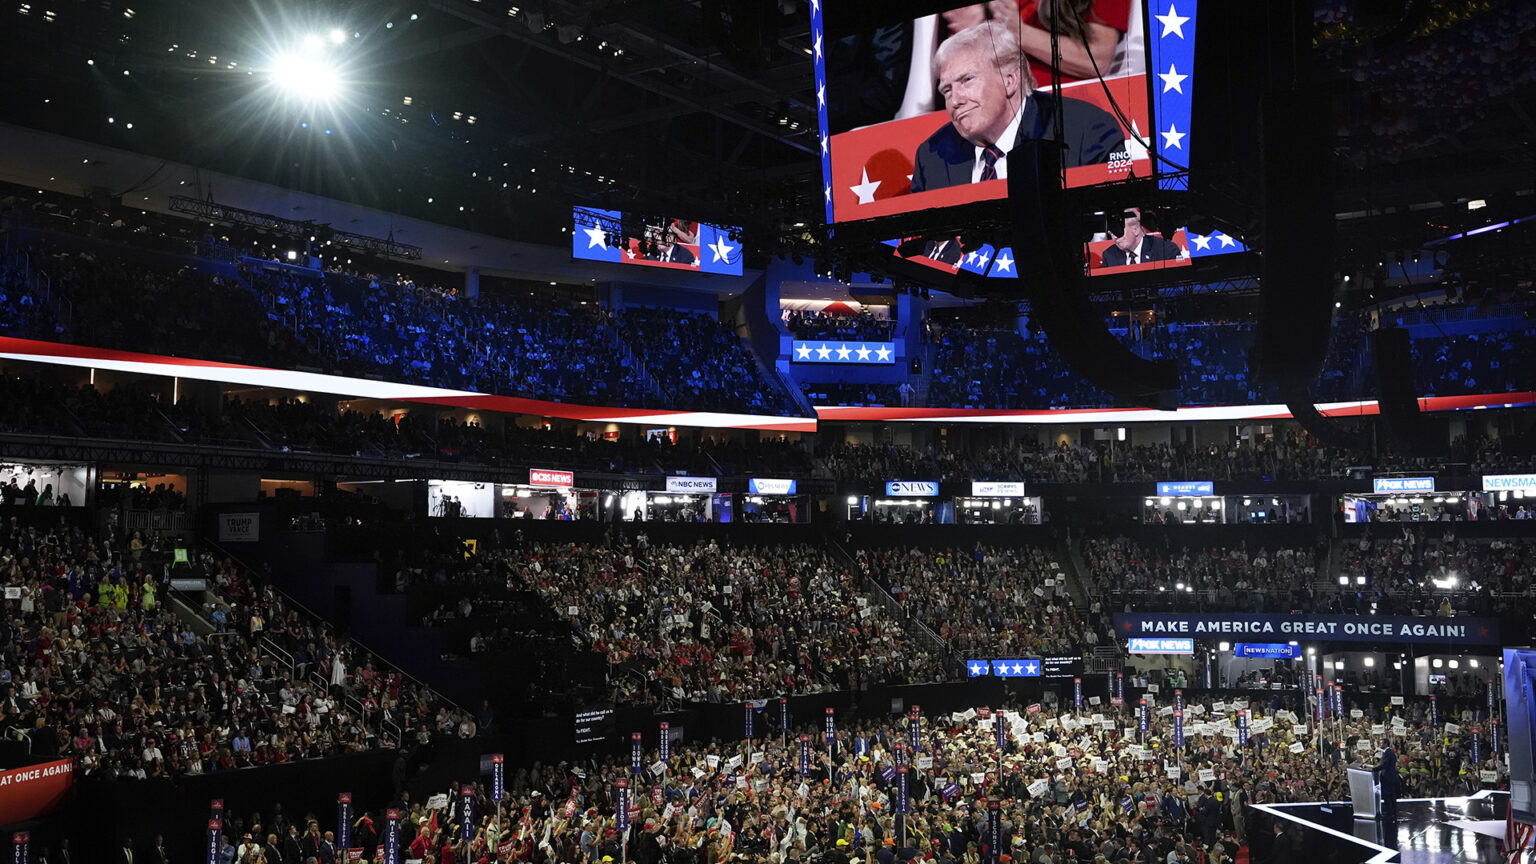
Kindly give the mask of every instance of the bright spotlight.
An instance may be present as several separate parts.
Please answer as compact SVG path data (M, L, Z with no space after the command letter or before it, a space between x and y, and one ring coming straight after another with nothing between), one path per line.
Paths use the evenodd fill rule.
M329 33L329 39L332 44L339 45L345 42L346 38L344 31L338 28L333 28Z
M310 53L317 53L323 50L324 44L319 35L312 34L305 37L303 41L303 46L306 51Z
M307 101L320 102L328 101L339 95L341 83L337 69L322 58L290 53L278 56L272 63L270 71L271 81L290 95Z

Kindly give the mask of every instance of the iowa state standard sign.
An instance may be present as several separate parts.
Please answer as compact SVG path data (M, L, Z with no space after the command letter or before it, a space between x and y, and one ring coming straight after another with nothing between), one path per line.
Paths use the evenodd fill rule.
M1194 638L1269 637L1362 642L1389 641L1401 642L1494 644L1501 641L1497 619L1390 616L1250 614L1145 614L1129 613L1114 615L1116 631L1121 638L1142 637L1190 637Z

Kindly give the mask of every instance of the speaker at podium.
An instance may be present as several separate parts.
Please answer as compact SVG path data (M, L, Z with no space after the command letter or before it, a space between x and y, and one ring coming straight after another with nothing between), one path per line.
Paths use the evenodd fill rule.
M1355 819L1376 819L1382 814L1379 770L1373 766L1362 766L1358 764L1351 764L1347 769L1348 785L1353 813Z

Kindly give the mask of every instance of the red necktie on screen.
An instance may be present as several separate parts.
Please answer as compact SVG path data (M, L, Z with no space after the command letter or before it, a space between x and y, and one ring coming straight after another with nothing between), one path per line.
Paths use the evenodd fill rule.
M982 153L983 165L980 176L980 180L984 181L998 178L996 163L1004 155L1001 150L994 146L986 146Z

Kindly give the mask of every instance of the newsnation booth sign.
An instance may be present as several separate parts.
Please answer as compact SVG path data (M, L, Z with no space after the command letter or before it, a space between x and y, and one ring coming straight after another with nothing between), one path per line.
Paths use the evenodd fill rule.
M1496 619L1366 615L1302 615L1251 613L1214 614L1127 613L1114 615L1117 633L1121 638L1150 637L1174 637L1228 639L1235 637L1264 637L1266 642L1275 639L1306 639L1348 642L1402 642L1495 644L1500 642L1499 624Z

